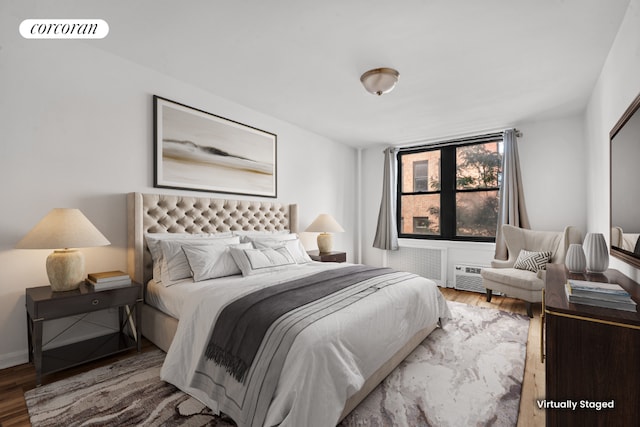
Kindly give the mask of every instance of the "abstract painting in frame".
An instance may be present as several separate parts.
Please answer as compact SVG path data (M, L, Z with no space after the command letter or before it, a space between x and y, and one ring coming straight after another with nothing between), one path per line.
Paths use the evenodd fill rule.
M277 197L277 135L163 98L154 95L154 187L271 197Z

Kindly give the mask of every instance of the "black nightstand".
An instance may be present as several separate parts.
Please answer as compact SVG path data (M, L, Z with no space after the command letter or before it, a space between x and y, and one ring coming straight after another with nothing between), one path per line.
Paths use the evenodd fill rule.
M51 373L137 347L137 351L141 351L141 322L142 286L137 283L122 287L107 290L95 291L83 282L77 290L65 292L53 292L50 286L26 288L26 303L29 353L29 361L34 363L36 370L36 384L41 385L42 375ZM119 307L119 331L106 335L42 351L43 325L45 321L107 309Z
M346 262L346 253L337 251L326 252L322 252L322 253L317 250L313 251L308 251L309 256L313 261L328 262Z

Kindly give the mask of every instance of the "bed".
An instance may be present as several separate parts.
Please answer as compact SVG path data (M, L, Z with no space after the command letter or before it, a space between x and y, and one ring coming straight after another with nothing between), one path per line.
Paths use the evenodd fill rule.
M335 425L352 410L432 331L450 315L446 302L433 281L406 273L350 264L295 262L292 266L274 268L267 273L252 273L195 281L191 278L178 279L171 287L158 286L154 279L154 265L145 237L147 233L180 235L209 233L220 239L237 235L295 236L297 230L297 206L270 201L242 201L168 195L129 193L128 198L128 252L129 272L136 281L145 284L145 301L142 312L142 334L168 354L161 373L164 379L197 398L215 411L221 410L231 416L240 425ZM225 365L226 359L207 360L216 333L220 334L220 324L236 325L236 319L224 315L243 298L285 286L309 286L309 280L328 286L347 277L357 277L351 285L292 311L286 315L298 322L304 310L313 310L314 321L297 330L291 329L292 320L282 321L282 333L272 325L263 335L278 335L280 342L291 341L283 351L279 344L271 347L266 339L254 350L256 362L239 373ZM254 250L233 244L234 255L243 256ZM258 389L246 391L255 378L261 378ZM293 241L283 253L294 254ZM249 239L249 247L257 247L257 241ZM238 395L250 402L240 405ZM248 412L233 405L252 407ZM279 369L271 371L271 365L278 365ZM332 275L333 281L323 279Z

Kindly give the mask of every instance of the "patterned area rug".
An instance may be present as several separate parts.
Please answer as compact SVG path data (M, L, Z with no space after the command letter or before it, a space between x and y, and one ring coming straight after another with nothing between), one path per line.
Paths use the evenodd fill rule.
M435 331L342 422L340 426L468 426L477 425L514 426L517 422L526 351L529 321L525 316L449 302L454 318L442 328ZM114 425L165 426L236 426L229 418L215 416L199 402L159 379L159 371L165 354L157 349L99 369L28 391L25 397L33 426L110 426Z

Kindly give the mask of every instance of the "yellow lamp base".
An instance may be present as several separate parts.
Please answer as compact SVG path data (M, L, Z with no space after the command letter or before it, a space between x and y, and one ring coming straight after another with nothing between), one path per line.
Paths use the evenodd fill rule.
M84 275L85 267L83 254L77 250L71 249L64 249L62 250L56 250L47 257L46 264L47 273L52 289L57 292L68 291L77 289L84 280Z

